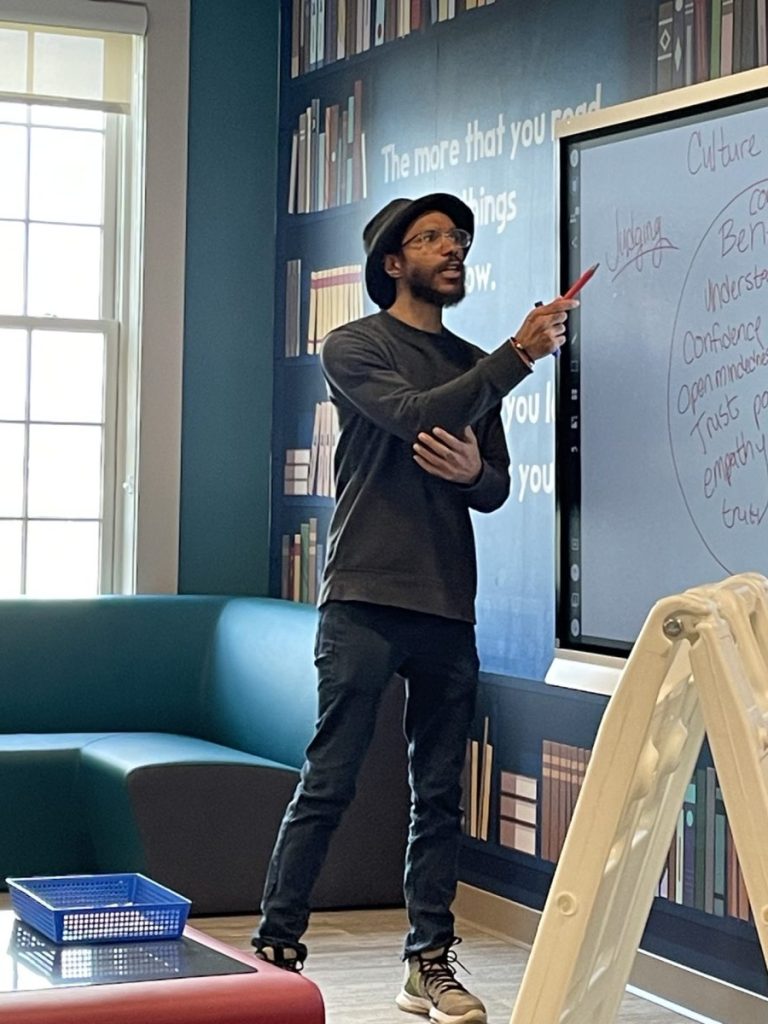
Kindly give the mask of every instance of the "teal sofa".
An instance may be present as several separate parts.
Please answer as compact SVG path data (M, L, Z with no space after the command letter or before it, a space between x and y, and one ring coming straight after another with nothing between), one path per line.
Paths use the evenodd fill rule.
M4 823L0 835L0 877L89 872L140 871L188 896L198 914L256 911L277 827L295 786L317 713L313 650L316 610L308 606L268 599L179 596L119 596L80 600L0 600L0 800ZM402 718L402 686L393 681L384 698L375 737L359 780L357 796L337 832L312 898L316 908L402 904L402 862L408 822L408 798Z

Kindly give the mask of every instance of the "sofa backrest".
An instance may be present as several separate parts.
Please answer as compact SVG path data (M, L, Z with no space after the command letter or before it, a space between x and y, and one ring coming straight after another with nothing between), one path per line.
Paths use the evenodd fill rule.
M0 733L131 731L199 732L201 683L217 619L226 598L160 596L113 596L82 600L9 599L0 601Z
M221 610L216 628L203 701L205 738L297 768L303 763L305 749L311 737L317 710L315 671L313 657L317 612L314 607L281 600L262 598L231 598Z
M186 733L299 768L316 719L316 678L313 657L317 610L310 606L262 597L106 596L86 600L0 599L0 733L36 733L125 731Z

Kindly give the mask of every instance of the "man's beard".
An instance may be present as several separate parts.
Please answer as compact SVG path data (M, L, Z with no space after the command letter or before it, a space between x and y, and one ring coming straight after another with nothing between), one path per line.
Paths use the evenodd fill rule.
M410 291L413 297L435 306L445 308L453 306L461 302L465 296L464 270L462 265L462 275L459 288L452 292L443 292L433 287L429 282L431 278L412 267L408 274L407 281Z

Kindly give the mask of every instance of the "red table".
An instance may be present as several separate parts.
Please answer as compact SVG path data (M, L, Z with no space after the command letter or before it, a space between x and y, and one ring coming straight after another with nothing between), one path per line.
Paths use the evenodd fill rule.
M163 978L92 984L82 978L70 981L59 960L48 980L38 966L31 970L18 940L18 925L11 911L0 912L0 1021L15 1024L325 1024L324 1004L317 986L306 978L273 967L187 926L184 945L222 966L242 970L241 964L256 970L239 973ZM53 958L85 958L109 952L89 946L85 951L70 947L57 947L40 938L40 948L52 964ZM222 962L214 953L222 954L228 959ZM152 955L151 943L142 944ZM125 944L119 949L131 952Z

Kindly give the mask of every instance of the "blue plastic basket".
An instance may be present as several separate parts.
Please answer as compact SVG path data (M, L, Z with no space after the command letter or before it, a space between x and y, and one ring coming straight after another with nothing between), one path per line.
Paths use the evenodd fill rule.
M188 899L138 873L56 876L6 879L13 909L20 919L56 943L142 941L180 938L192 904Z

